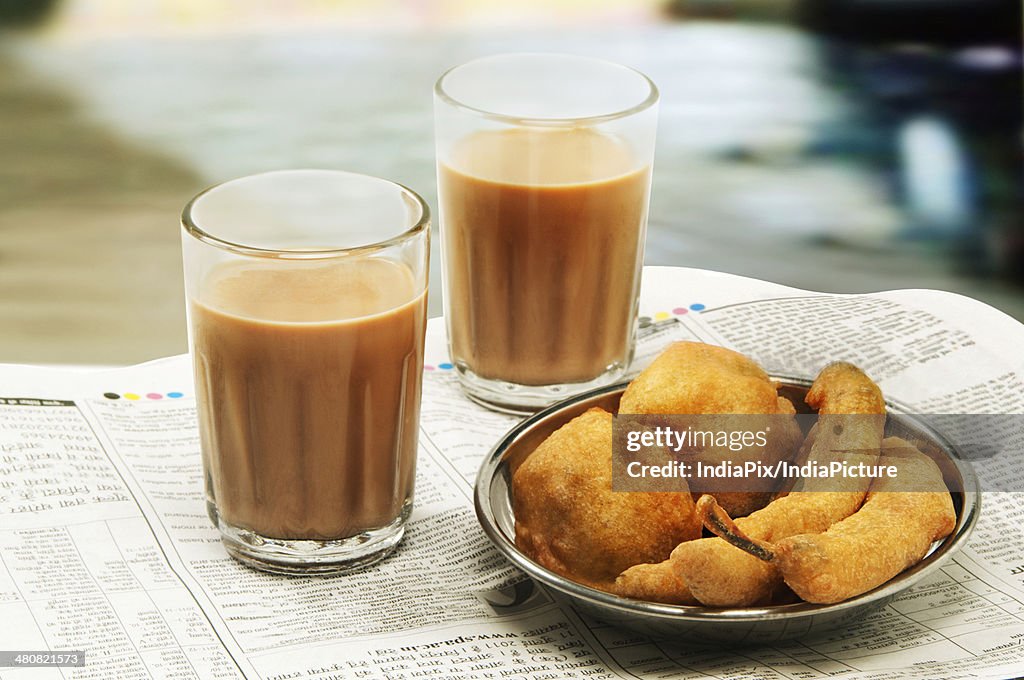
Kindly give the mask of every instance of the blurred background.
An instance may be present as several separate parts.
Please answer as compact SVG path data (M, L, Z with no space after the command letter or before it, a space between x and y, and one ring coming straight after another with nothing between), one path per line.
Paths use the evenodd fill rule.
M1024 214L1022 206L1021 2L994 0L385 0L0 0L0 362L125 364L186 351L178 215L189 197L212 183L255 172L290 167L337 168L383 176L413 187L435 208L431 88L444 69L475 57L503 51L561 51L602 57L644 70L661 87L662 99L646 262L721 270L817 291L864 292L897 288L937 288L972 295L1024 321ZM434 241L431 313L440 314L440 267Z

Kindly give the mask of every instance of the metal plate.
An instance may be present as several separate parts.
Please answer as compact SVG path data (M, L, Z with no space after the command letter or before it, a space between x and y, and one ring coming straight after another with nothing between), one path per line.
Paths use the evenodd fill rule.
M811 636L841 628L888 603L893 597L936 572L967 540L976 523L980 510L979 485L969 466L948 443L896 403L890 402L886 434L927 440L929 452L942 467L950 488L964 490L951 492L958 522L949 537L935 543L924 559L876 589L837 604L825 605L805 603L739 608L670 605L623 598L573 582L537 564L517 549L514 540L514 517L511 500L511 473L553 431L595 405L616 413L620 397L628 383L619 383L570 398L533 415L509 431L487 456L478 472L474 498L478 518L489 539L517 566L540 583L552 595L605 622L625 626L646 634L689 644L758 644ZM773 376L781 385L780 393L791 398L799 409L810 382L791 378Z

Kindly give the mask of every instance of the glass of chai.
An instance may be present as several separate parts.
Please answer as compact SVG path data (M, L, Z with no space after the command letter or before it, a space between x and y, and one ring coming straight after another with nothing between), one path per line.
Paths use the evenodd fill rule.
M245 177L207 189L186 205L182 217L186 294L208 512L230 554L250 566L277 573L330 573L363 567L382 558L398 546L412 507L423 362L429 249L429 211L423 200L410 190L386 180L338 171L290 170Z
M649 78L630 68L595 59L555 54L507 54L478 59L447 71L435 85L435 130L444 280L444 303L450 354L464 391L473 399L500 410L526 413L568 396L622 379L632 358L636 339L637 312L657 118L658 91Z

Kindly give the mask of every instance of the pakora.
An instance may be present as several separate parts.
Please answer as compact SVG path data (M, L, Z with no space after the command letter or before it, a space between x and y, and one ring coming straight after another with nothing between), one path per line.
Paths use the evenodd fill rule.
M693 539L701 534L701 525L695 514L693 497L689 492L661 493L621 493L612 491L612 415L601 409L593 408L565 424L546 439L519 466L512 478L516 546L525 554L543 566L570 579L599 589L610 590L617 575L634 564L664 560L678 543Z

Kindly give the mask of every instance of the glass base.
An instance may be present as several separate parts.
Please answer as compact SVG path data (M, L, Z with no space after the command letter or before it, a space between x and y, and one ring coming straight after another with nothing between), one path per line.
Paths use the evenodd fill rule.
M325 575L351 572L365 568L382 560L395 550L404 535L406 524L412 509L411 499L404 506L401 513L393 522L381 528L365 531L350 537L334 540L304 540L269 538L230 524L220 517L214 505L207 501L208 513L216 520L225 548L231 556L247 566L266 572L287 575Z
M557 402L580 393L608 385L622 380L626 374L626 365L618 363L611 365L597 378L584 382L540 386L524 385L480 377L463 363L455 362L455 368L461 386L467 397L488 409L515 415L528 415Z

